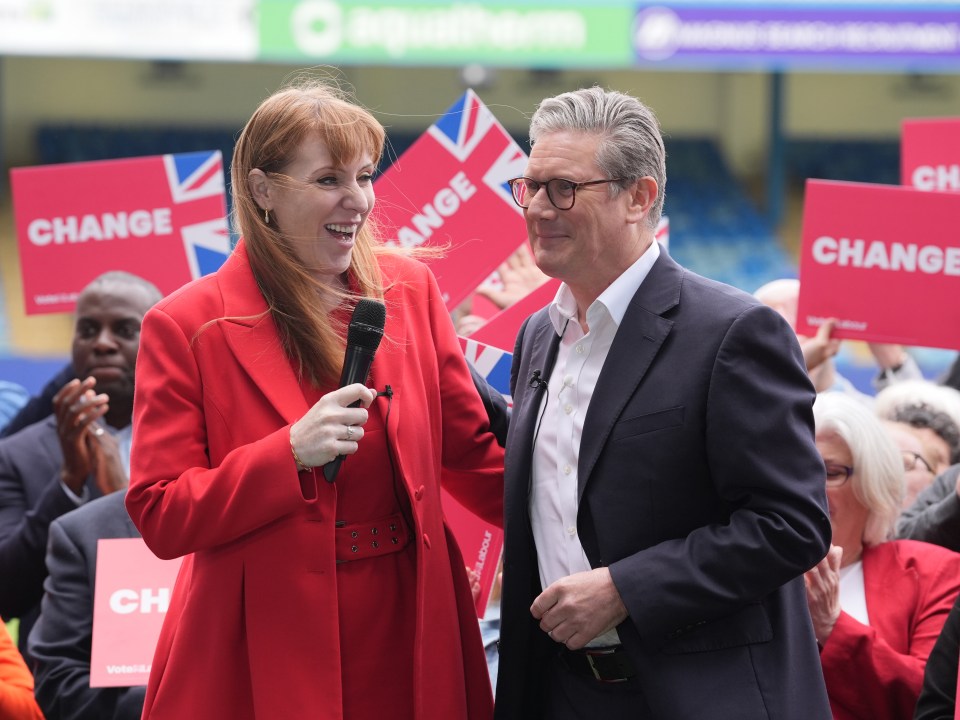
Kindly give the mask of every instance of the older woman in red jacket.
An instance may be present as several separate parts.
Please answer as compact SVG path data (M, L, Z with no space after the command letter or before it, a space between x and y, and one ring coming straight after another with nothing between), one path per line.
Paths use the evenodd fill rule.
M144 716L150 720L258 720L319 719L484 720L492 715L492 696L465 564L443 518L440 483L474 511L499 525L502 511L502 459L436 283L427 267L378 244L368 218L374 204L373 175L383 148L384 130L370 114L324 85L286 88L267 99L252 116L237 142L232 168L234 207L243 239L220 270L177 291L154 308L144 319L138 364L128 510L151 550L164 559L186 555L160 638L148 686ZM338 387L351 311L363 299L381 300L386 308L385 330L367 383ZM337 475L323 470L339 456L347 457Z
M912 717L923 679L925 663L960 590L960 555L941 547L912 540L890 540L904 490L902 457L878 419L861 403L840 393L821 393L814 404L817 443L826 467L826 481L834 544L824 561L806 574L808 603L821 653L821 660L834 720L894 720Z

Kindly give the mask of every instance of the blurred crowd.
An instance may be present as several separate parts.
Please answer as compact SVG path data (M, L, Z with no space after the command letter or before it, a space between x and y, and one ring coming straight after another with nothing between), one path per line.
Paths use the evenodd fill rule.
M835 717L896 718L939 717L936 708L955 703L960 620L960 398L955 370L948 378L924 379L906 347L871 344L877 363L875 397L857 390L838 373L832 362L840 346L826 323L816 337L799 337L810 376L819 393L815 406L817 446L825 463L834 548L806 577L809 608L821 650L821 661ZM123 273L108 273L87 286L78 303L71 362L34 398L7 382L0 386L4 426L0 454L0 612L20 638L15 645L5 628L0 628L0 718L139 718L144 688L90 688L89 681L96 546L99 538L139 536L123 505L129 464L130 428L139 322L160 294L147 282ZM544 282L525 246L499 268L496 282L479 287L478 293L503 309ZM799 283L782 279L757 290L756 296L794 324ZM497 594L483 623L492 679L496 679ZM464 308L456 315L463 336L484 322Z
M504 619L515 635L498 676L499 587L480 626L491 678L519 708L539 696L519 678L524 661L550 650L551 718L603 698L622 708L654 700L635 689L639 672L676 671L684 688L705 679L687 676L705 652L752 646L746 682L764 685L763 646L776 647L822 693L816 652L828 696L810 702L838 720L954 718L960 646L960 360L943 378L925 378L907 347L873 342L874 392L864 393L838 372L833 320L794 344L800 283L783 278L756 289L754 300L682 271L654 239L621 276L678 306L680 291L662 290L678 276L698 299L634 338L665 351L640 389L673 390L685 401L654 412L637 397L615 443L646 435L643 458L621 448L596 464L619 481L641 462L656 486L690 454L699 475L666 502L681 529L694 502L706 521L620 552L612 563L587 561L588 544L577 544L572 571L551 537L578 535L579 498L553 496L527 479L576 471L584 428L572 425L574 372L558 372L547 382L530 359L551 322L561 326L552 362L583 370L585 402L611 389L600 374L623 318L574 296L607 270L603 258L622 260L619 245L596 254L597 268L582 268L583 242L553 258L550 245L563 234L528 228L539 255L522 246L452 315L458 335L469 336L487 320L472 303L506 309L548 280L537 262L565 281L540 329L524 323L516 353L528 350L518 396L526 393L529 436L551 451L532 462L530 444L504 440L513 418L477 373L468 373L433 278L420 264L379 248L360 228L373 204L372 177L383 132L371 121L358 141L342 130L293 149L278 141L271 115L300 105L282 94L255 115L238 144L233 189L243 195L244 240L217 276L192 284L149 314L162 295L152 283L125 272L105 272L77 298L70 362L33 398L15 385L0 382L0 618L0 719L131 720L142 716L279 716L255 708L296 703L284 695L290 667L308 678L288 687L310 701L343 693L325 709L329 717L374 717L392 702L400 717L446 718L450 708L474 706L473 718L493 714L469 598L479 578L460 583L462 557L448 535L439 499L440 481L459 490L490 523L513 511L514 558L525 558L531 587L504 584ZM164 628L150 687L90 687L98 541L142 536L148 545L158 556L187 558ZM664 192L648 172L574 182L546 171L568 154L593 169L584 137L548 129L525 175L509 182L529 224L560 217L599 245L613 209L633 231L644 216L643 238L655 230ZM387 444L394 391L345 382L331 390L309 373L337 368L348 301L385 293L379 268L412 326L404 351L382 354L422 430ZM655 584L669 598L692 586L714 615L692 606L683 622L635 600ZM315 502L323 493L333 510L375 519L369 544L356 540L362 523L336 521L326 557L301 539L333 525ZM635 644L631 628L645 619L687 665ZM278 617L281 601L309 613L335 595L343 617ZM515 452L514 502L500 506L504 443ZM528 534L514 529L533 516L526 491L573 520L535 518ZM309 578L284 586L272 572L309 554ZM710 677L729 705L742 700L725 683L729 655L716 656ZM317 481L347 455L349 484ZM287 172L334 165L309 182L311 196ZM556 622L550 618L576 590L590 599ZM193 636L228 615L205 653ZM626 535L641 521L613 511L610 524ZM263 640L272 657L249 655L246 632ZM637 551L652 551L652 569L627 567ZM734 442L745 469L716 456ZM606 338L604 351L579 367L595 338ZM682 703L684 692L672 687L658 701ZM659 544L675 547L672 564L655 554ZM780 587L757 598L733 589ZM377 399L388 403L384 418L367 410ZM610 355L624 373L637 358ZM812 391L816 454L808 436ZM609 306L625 308L631 298L606 296ZM292 157L267 157L271 141ZM711 560L690 561L698 542ZM330 243L309 242L318 225ZM369 432L371 452L353 455ZM621 695L595 682L625 683ZM791 689L777 688L778 703L787 703ZM656 314L636 304L633 318ZM732 506L719 522L715 504ZM421 483L408 497L398 487ZM269 385L275 404L260 394Z

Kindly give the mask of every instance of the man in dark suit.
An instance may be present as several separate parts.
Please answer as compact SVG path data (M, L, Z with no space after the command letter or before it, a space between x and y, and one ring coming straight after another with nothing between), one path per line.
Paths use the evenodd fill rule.
M742 292L685 271L654 241L665 185L665 154L658 123L650 109L630 96L593 87L542 101L531 123L532 150L524 177L511 181L514 198L523 209L537 266L563 283L554 302L526 320L516 344L512 378L514 405L507 445L502 621L496 715L499 720L647 719L681 720L826 719L830 714L801 575L826 555L830 539L822 462L815 447L811 407L815 396L794 333L780 316Z
M136 357L138 352L140 324L145 313L161 296L155 285L125 272L107 272L91 282L78 297L72 348L72 363L79 377L67 382L53 400L55 414L0 441L0 617L20 617L20 648L25 651L27 636L38 611L46 570L44 562L49 524L55 519L92 498L126 487Z
M136 538L140 536L124 508L124 490L93 501L56 519L50 526L46 564L49 571L39 617L29 636L28 648L34 663L35 695L47 720L140 720L146 686L90 688L90 666L92 642L93 607L98 540L108 538Z

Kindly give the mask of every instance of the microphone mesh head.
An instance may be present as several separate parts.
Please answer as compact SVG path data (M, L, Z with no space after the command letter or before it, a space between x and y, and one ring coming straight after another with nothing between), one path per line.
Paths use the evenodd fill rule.
M372 299L364 298L359 300L353 312L347 333L347 346L356 346L372 352L376 351L381 341L384 330L386 315L386 309L384 303Z

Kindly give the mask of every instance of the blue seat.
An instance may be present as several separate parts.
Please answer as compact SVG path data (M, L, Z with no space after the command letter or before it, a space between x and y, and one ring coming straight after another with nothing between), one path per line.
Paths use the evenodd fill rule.
M795 274L786 251L781 245L774 230L756 207L746 191L729 169L714 140L701 138L671 138L666 141L669 171L666 192L665 213L670 219L671 254L680 262L696 272L751 292L766 281L788 274Z

